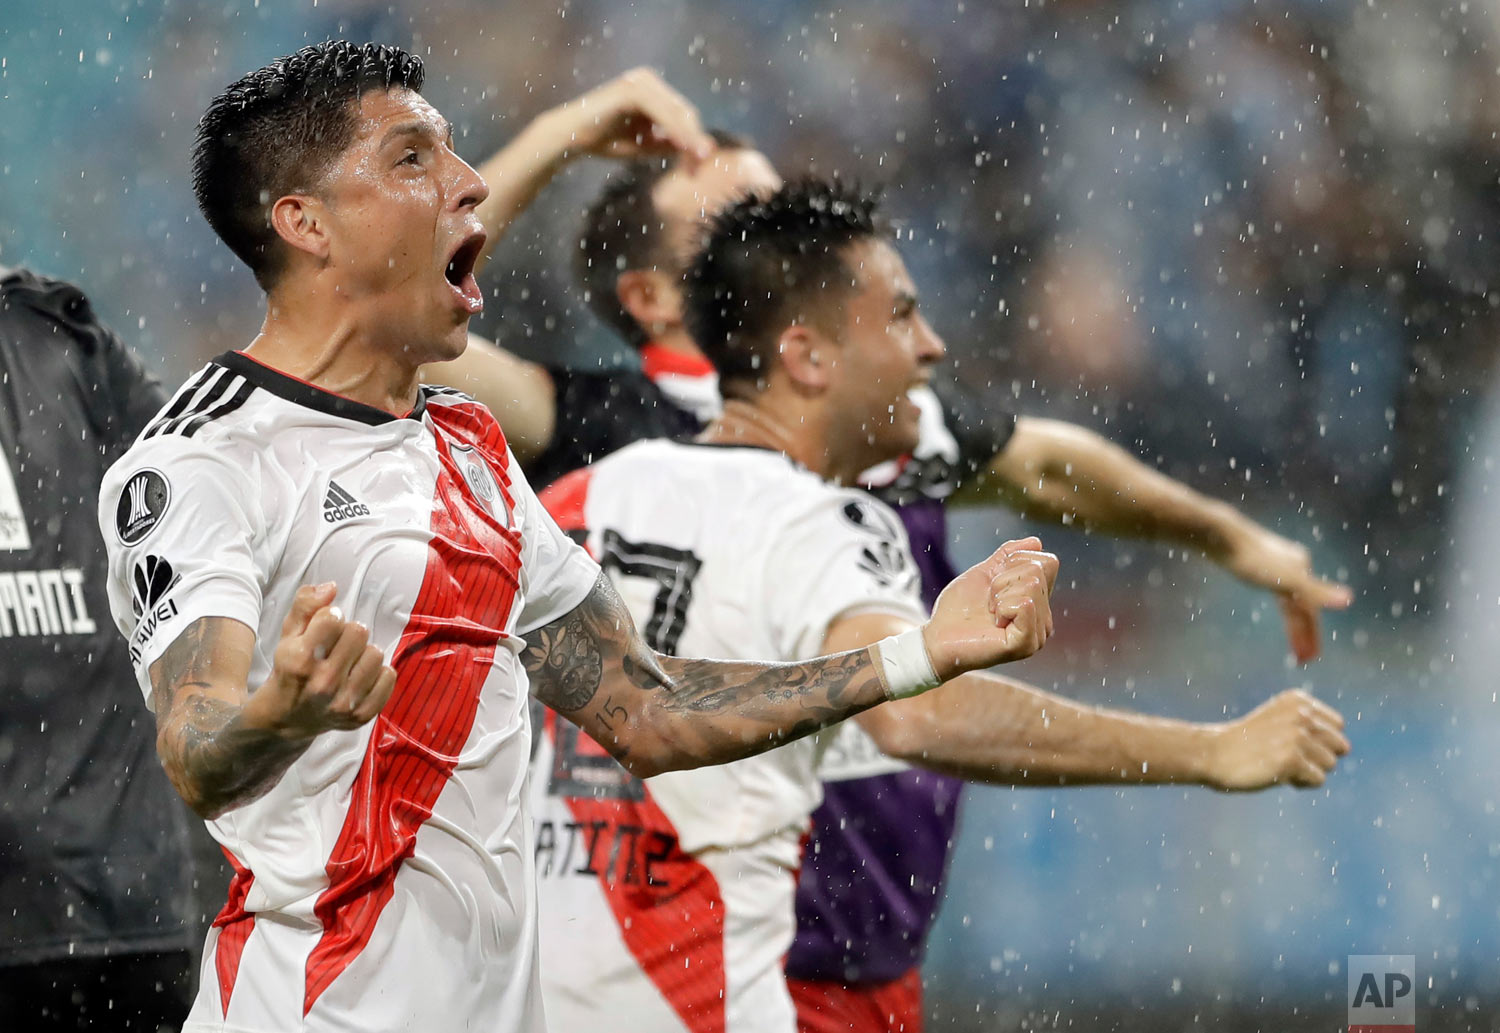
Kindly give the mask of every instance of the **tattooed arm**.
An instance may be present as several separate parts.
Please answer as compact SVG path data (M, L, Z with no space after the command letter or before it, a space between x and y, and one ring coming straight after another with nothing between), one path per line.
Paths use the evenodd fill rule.
M255 641L252 629L228 618L201 618L183 632L151 667L152 700L158 724L157 749L168 776L183 798L201 816L209 820L258 797L276 783L317 734L330 729L358 727L374 717L392 692L395 676L360 624L344 621L332 603L334 585L300 588L284 625L270 676L253 694L246 688Z
M536 697L580 726L640 778L668 770L729 761L767 750L884 701L884 689L869 649L788 664L676 659L652 652L645 644L608 577L601 574L589 596L568 615L527 635L524 658Z
M196 621L172 643L151 669L153 707L157 718L157 750L171 782L191 808L207 820L266 791L308 744L286 739L269 730L249 728L245 719L246 684L255 634L242 623L226 618L206 618Z
M601 575L589 596L568 615L527 635L523 657L537 698L577 724L639 778L665 771L726 762L763 752L877 705L887 698L874 646L790 663L684 659L657 654L646 646L608 577ZM1039 649L1052 627L1046 601L1056 570L1055 558L1010 544L960 578L944 594L922 634L935 670L942 678L1026 656Z

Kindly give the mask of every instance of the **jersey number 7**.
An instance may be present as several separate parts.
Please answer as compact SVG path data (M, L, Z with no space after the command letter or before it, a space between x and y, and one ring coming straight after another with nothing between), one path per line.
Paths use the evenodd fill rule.
M600 563L605 570L620 577L639 577L655 581L658 586L649 616L642 631L646 643L657 652L675 655L684 627L694 581L701 567L701 561L692 552L654 544L629 542L612 530L606 529L603 533Z

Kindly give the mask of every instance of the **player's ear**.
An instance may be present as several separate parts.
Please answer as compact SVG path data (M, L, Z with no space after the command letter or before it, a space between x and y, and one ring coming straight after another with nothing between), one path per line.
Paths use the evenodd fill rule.
M806 324L794 323L785 328L778 338L778 362L792 383L805 391L820 392L827 390L836 361L835 348L832 342L814 327Z
M681 323L683 318L683 298L680 290L672 278L661 270L627 270L616 279L616 295L621 306L649 335L656 336Z
M284 243L291 248L317 258L327 258L330 246L322 205L317 199L307 195L292 194L281 197L271 207L269 217L271 226Z

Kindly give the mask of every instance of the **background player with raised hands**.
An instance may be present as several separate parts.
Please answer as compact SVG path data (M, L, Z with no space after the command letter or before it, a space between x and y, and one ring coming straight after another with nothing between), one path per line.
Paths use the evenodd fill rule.
M908 632L923 617L916 567L898 519L878 501L847 487L866 469L914 449L923 413L909 395L925 383L945 349L918 310L916 292L870 198L833 184L809 180L722 213L688 281L688 314L694 337L713 358L726 398L724 412L697 440L639 442L555 482L541 497L564 529L583 535L657 648L727 655L807 656L835 646L855 648ZM560 1031L584 1031L612 1024L652 1030L791 1030L921 1024L909 1000L891 1014L859 1019L845 1001L793 1002L781 968L794 932L793 895L801 839L819 796L819 744L807 741L731 765L634 781L554 721L534 761L542 915L543 987L550 1017ZM975 672L922 697L889 704L857 718L887 753L939 771L1003 784L1196 783L1227 790L1320 785L1347 747L1336 712L1301 692L1285 692L1243 719L1217 726L1165 720L1080 705L994 675Z
M531 820L523 803L531 742L527 687L640 775L756 754L940 678L1031 654L1050 632L1048 557L1001 551L953 583L924 629L886 646L784 665L663 658L644 645L606 577L547 517L516 466L494 416L466 395L419 386L418 369L464 351L468 320L484 303L471 271L486 239L475 214L488 188L454 152L450 125L421 97L422 62L394 47L333 42L311 46L241 78L211 103L200 123L193 178L204 216L267 291L266 320L247 350L220 355L183 386L104 479L98 517L110 550L110 606L158 723L158 752L180 791L206 819L236 867L228 903L211 932L189 1030L539 1029Z
M640 352L643 368L592 372L548 369L481 340L455 360L428 369L427 375L476 393L511 429L510 441L534 480L543 485L634 440L695 432L718 412L717 375L685 327L682 280L708 218L739 196L778 189L782 181L777 169L745 138L721 131L704 131L692 104L647 69L635 69L540 117L478 169L492 191L478 213L488 235L474 266L479 270L512 220L569 161L588 155L627 159L627 165L609 181L586 215L577 251L576 280L592 313ZM1308 661L1319 652L1318 613L1349 604L1348 590L1314 575L1307 550L1139 462L1119 447L1081 426L1012 414L1002 405L949 389L938 376L941 399L924 399L932 428L912 463L871 473L864 481L907 516L929 600L951 575L939 512L926 502L1005 503L1037 518L1157 539L1202 551L1236 576L1278 595L1294 655Z

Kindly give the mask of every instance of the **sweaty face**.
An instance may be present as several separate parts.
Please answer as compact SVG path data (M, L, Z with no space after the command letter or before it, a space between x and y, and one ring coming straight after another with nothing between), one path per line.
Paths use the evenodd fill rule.
M452 150L451 126L418 93L401 89L368 91L360 100L354 139L325 176L317 194L325 203L329 235L328 269L337 287L357 305L361 323L418 362L454 357L464 349L468 319L483 308L483 298L472 271L485 238L474 210L489 192L477 173Z
M848 449L868 448L870 466L908 453L917 445L920 411L908 391L930 379L932 366L944 356L945 346L919 311L916 291L902 259L890 243L867 240L849 246L843 260L854 274L852 290L845 291L840 334L828 398L833 414L832 426Z

